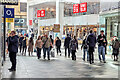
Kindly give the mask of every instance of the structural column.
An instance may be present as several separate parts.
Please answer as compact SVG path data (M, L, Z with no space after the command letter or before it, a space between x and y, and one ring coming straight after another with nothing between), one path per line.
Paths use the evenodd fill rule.
M60 38L62 38L63 33L64 21L64 3L62 2L59 1L61 0L56 0L56 24L60 24Z

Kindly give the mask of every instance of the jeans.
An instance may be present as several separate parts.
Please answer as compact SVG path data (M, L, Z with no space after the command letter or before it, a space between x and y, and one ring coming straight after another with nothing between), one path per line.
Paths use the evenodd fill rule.
M67 48L68 50L68 56L70 59L70 48L69 47L65 47L65 58L67 55Z
M72 60L76 60L76 53L75 55L76 50L72 50Z
M57 56L59 51L61 54L60 46L57 46Z
M83 60L85 60L86 52L87 54L87 61L89 61L89 54L87 49L83 49L83 54L84 52L83 56Z
M37 46L37 55L38 59L41 58L41 48L38 48Z
M18 53L10 52L9 54L10 60L12 64L11 70L12 69L16 69L16 54Z
M101 54L104 62L105 60L105 47L103 46L98 46L99 59L101 62Z
M27 47L25 46L23 46L22 56L23 54L26 55L26 51Z
M94 53L94 47L89 47L89 61L91 65L94 61L94 56L93 51Z
M46 51L47 53L48 61L50 58L50 48L45 48L43 50L44 52L44 56L43 56L45 60L46 56Z

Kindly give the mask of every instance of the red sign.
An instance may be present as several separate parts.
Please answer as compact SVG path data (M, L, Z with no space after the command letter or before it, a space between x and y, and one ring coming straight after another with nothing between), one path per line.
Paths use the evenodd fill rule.
M37 13L37 17L40 17L40 14L41 10L38 10Z
M80 6L80 12L82 13L83 12L87 12L87 2L83 3L81 3Z
M29 25L32 25L32 20L29 20Z
M73 7L73 13L79 13L79 4L74 4Z
M40 17L45 17L45 10L40 10Z

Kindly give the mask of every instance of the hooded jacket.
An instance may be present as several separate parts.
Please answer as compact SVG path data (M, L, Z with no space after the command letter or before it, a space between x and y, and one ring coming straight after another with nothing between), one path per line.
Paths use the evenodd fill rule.
M88 37L87 40L87 44L88 42L89 47L95 47L97 41L95 36L92 32Z

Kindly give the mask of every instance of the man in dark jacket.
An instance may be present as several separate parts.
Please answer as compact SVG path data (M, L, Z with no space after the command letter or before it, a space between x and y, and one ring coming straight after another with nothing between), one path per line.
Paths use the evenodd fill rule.
M11 71L16 71L16 55L18 51L18 36L17 36L15 31L12 31L10 36L9 36L8 40L9 44L8 42L8 48L10 60L12 64L12 67L8 70Z
M99 35L97 40L98 44L98 48L99 58L100 62L102 62L101 59L101 55L102 53L103 62L106 63L105 58L105 48L107 44L107 40L105 34L104 36L104 31L102 30L100 35Z
M89 58L90 64L94 63L94 55L93 54L95 46L97 41L95 35L94 35L92 30L91 29L90 34L87 39L87 41L89 48L88 53L89 51Z
M70 50L69 46L71 39L69 36L69 34L67 34L67 38L66 36L64 43L65 51L65 58L67 55L67 48L68 50L68 56L70 59Z
M57 49L57 56L59 51L61 53L61 48L60 50L61 46L61 40L59 38L58 36L55 44ZM61 54L59 55L61 56Z

